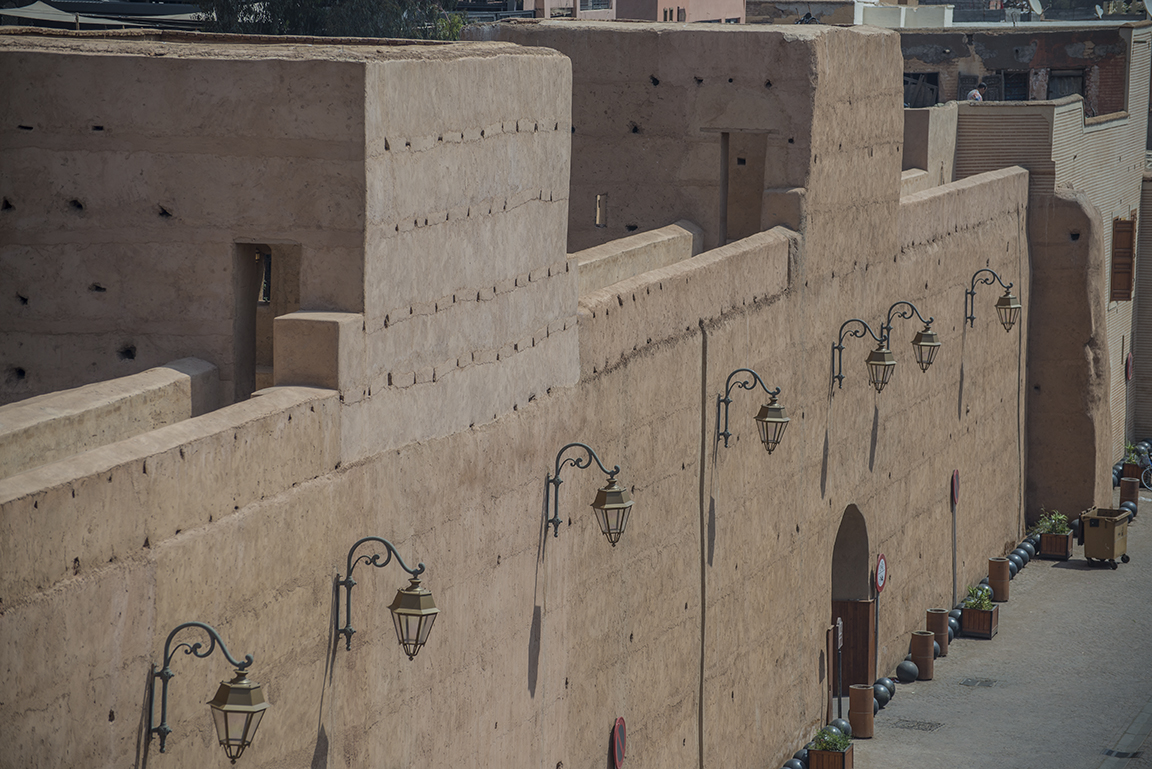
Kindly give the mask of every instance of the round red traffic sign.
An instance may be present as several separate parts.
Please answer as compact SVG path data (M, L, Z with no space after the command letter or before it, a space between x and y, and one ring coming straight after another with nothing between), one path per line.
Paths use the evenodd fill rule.
M622 765L625 757L626 741L626 727L623 717L618 717L615 722L612 732L612 752L614 768L619 769Z
M887 581L888 571L886 559L883 554L879 554L875 572L875 582L877 593L881 593Z

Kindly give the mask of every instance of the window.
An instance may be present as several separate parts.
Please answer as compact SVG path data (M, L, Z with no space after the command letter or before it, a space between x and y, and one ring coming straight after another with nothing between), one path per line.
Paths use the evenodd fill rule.
M1003 78L1004 86L1004 101L1027 101L1029 96L1030 80L1029 72L1025 71L1019 72L1015 72L1003 71L1001 74Z
M1082 70L1051 70L1049 74L1047 96L1049 100L1056 100L1074 94L1084 95L1084 79Z
M1110 300L1115 301L1131 301L1134 285L1135 215L1128 219L1113 219L1112 248L1111 283Z
M686 8L677 8L676 12L677 16L676 20L679 22L686 22Z
M939 101L938 72L930 73L904 73L904 102L906 107L915 108L933 106Z

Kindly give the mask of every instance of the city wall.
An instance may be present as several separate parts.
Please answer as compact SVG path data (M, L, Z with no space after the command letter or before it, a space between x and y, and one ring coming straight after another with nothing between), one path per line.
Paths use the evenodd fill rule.
M31 398L0 407L0 479L40 465L66 458L89 449L126 439L216 409L219 392L218 373L212 364L195 359L183 359L140 374Z
M625 237L569 255L569 260L577 261L581 295L648 271L671 265L699 254L702 249L702 231L690 222L682 220L674 224L655 230Z
M248 654L272 705L243 761L250 767L423 765L599 766L616 716L628 719L630 766L779 764L826 718L834 542L846 516L864 519L868 562L884 552L892 569L879 618L878 670L892 671L930 606L948 606L1021 536L1024 334L998 329L991 294L979 294L975 329L963 324L962 299L971 272L988 265L1018 281L1028 323L1031 278L1026 234L1027 172L1006 168L900 198L901 121L898 89L880 83L880 99L836 79L868 60L900 64L896 36L878 31L762 29L752 34L810 68L794 79L831 91L810 101L814 126L795 135L814 166L800 174L810 207L797 229L779 227L583 295L565 256L564 210L529 192L512 207L537 229L541 283L559 293L535 295L522 222L495 205L458 232L426 233L409 256L450 260L426 287L412 281L413 261L391 263L415 297L391 296L377 264L363 268L365 307L332 308L308 301L273 324L276 386L250 400L0 480L0 668L16 672L2 706L0 741L14 767L163 763L169 769L221 761L203 702L229 672L221 657L174 660L166 755L144 735L147 684L169 630L192 619L217 626L234 654ZM507 295L560 306L553 341L493 353L485 377L438 376L414 348L422 339L463 351L484 333L476 316L449 316L439 303L470 269L478 281L509 274ZM369 534L391 539L409 563L426 562L424 580L442 611L426 648L410 663L397 648L384 604L405 580L399 569L357 569L352 651L337 643L335 583L353 541ZM911 301L934 320L944 346L928 373L917 370L907 344L918 325L895 320L896 374L879 396L868 386L863 362L869 340L846 339L843 389L833 386L828 356L842 323L855 315L877 328L896 300ZM637 503L628 530L615 548L603 540L587 507L603 478L599 471L564 470L558 538L543 523L545 483L560 446L586 441L632 490ZM513 86L522 71L565 61L541 50L508 69L500 136L511 159L534 157L538 140L568 152L563 129L539 130L551 97ZM733 391L730 446L717 442L717 400L731 371L745 366L779 388L793 422L773 455L758 446L751 418L764 393ZM467 226L491 227L493 264L468 264ZM454 64L413 56L393 76L436 75ZM449 135L453 113L436 123L386 137ZM547 368L539 385L517 390L519 367ZM433 373L403 386L383 375L419 366ZM388 333L415 322L438 324L404 342ZM460 401L499 405L469 425ZM398 222L380 214L378 238L396 240ZM521 323L540 317L510 304L499 313ZM838 139L832 121L853 120L860 130ZM868 563L853 588L872 596ZM948 498L953 471L963 480L957 505ZM393 307L409 308L411 319L392 326ZM371 263L393 258L370 244ZM399 161L380 159L381 179ZM156 60L126 57L144 71Z

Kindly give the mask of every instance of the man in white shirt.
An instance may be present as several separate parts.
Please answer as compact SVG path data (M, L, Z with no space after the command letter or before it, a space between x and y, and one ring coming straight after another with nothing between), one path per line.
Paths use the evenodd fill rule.
M986 83L981 82L967 94L967 99L973 101L983 101L983 96L987 89Z

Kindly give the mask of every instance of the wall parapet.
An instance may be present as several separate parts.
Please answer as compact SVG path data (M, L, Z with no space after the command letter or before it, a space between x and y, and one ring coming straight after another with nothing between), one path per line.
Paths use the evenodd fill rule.
M188 530L227 516L249 504L331 471L340 463L340 403L337 391L288 387L266 389L250 400L95 449L0 480L0 591L6 607L89 568L124 558Z
M218 406L219 374L215 366L198 358L185 358L132 375L47 394L0 406L0 478L5 478L32 468L209 412Z
M969 177L959 181L906 195L901 198L898 235L901 252L911 251L919 244L935 241L1012 211L1024 212L1028 203L1028 171L1018 165Z
M598 373L642 348L680 335L696 326L701 319L707 321L743 305L769 300L784 293L789 285L791 251L799 242L799 235L785 228L776 227L676 264L647 272L581 296L578 315L581 379Z
M651 270L671 265L699 254L703 248L703 230L688 220L681 220L672 225L622 238L567 255L569 260L577 263L580 294L584 294Z

